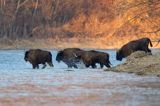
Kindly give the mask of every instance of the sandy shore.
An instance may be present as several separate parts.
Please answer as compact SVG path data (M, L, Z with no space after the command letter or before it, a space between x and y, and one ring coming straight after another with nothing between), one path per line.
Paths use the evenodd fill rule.
M136 73L138 75L153 75L160 76L160 50L158 49L154 49L156 50L152 50L152 55L149 55L144 52L140 52L140 51L133 53L129 56L127 57L125 62L124 63L111 68L106 70L106 71L110 70L108 71L123 72Z

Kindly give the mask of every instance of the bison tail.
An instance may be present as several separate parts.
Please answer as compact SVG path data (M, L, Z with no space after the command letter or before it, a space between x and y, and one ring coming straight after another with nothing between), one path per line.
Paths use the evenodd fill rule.
M153 46L151 40L149 40L150 46L152 47Z
M52 55L50 51L48 55L50 56L47 57L50 62L52 62Z
M109 59L107 57L107 63L110 65L112 65Z
M109 65L113 66L112 65L111 62L109 60Z
M52 55L49 51L49 56L53 57L52 56Z

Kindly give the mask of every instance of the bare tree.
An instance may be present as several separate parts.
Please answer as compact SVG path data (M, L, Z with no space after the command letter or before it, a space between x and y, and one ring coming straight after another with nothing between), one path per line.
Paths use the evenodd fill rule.
M160 5L160 1L156 1L152 3L154 3L154 5L158 6L154 8L154 11L153 8L151 10L150 8L145 10L140 11L140 13L138 9L138 11L139 13L134 16L128 20L125 20L127 21L123 23L120 27L116 29L116 31L112 34L113 36L125 26L129 24L131 22L139 18L144 14L146 14L150 12L153 12L157 10L160 10L160 6L158 5ZM133 6L127 8L127 9L134 8L138 6L143 6L144 7L148 6L148 2L146 0L145 2L141 2ZM155 34L160 31L160 27L157 23L156 25L158 27L159 27L156 31L146 32L143 33L155 33ZM152 24L154 23L150 21L151 25ZM145 18L149 21L149 19L147 19L148 17ZM152 5L151 3L150 5Z

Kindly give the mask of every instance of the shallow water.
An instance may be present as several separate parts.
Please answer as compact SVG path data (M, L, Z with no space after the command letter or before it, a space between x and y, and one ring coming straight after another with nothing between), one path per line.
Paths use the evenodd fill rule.
M160 102L160 78L153 76L139 76L132 74L124 73L106 72L101 69L93 69L89 68L77 69L68 69L64 63L56 63L55 58L57 51L52 50L54 68L47 67L46 69L39 69L33 70L31 64L24 61L24 52L26 51L20 50L0 50L0 105L16 106L23 105L23 106L30 105L46 105L65 106L63 105L72 106L76 105L82 106L80 105L87 106L119 106L159 106ZM110 60L113 65L114 66L121 63L121 62L115 60L115 50L106 50L110 55Z

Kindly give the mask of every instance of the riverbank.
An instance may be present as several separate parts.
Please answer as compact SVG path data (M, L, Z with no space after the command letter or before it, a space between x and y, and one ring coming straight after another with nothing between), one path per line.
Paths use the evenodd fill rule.
M160 51L158 48L155 52L155 49L152 53L153 55L146 54L145 52L140 52L140 51L133 53L129 56L127 57L125 62L124 63L111 68L106 70L107 71L123 72L134 73L138 75L155 75L159 77L160 75Z
M48 38L40 39L36 38L16 39L10 39L6 38L0 39L0 49L28 49L33 48L50 49L56 49L73 48L81 48L98 49L118 49L125 44L130 41L138 38L118 37L120 38L114 37L109 37L103 38L105 37L99 37L91 38L87 37L81 38L82 37L76 38L78 37L68 38L60 38L56 37L58 38ZM160 44L156 46L157 42L151 42L153 43L153 47L151 48L160 48ZM157 38L152 38L152 40L155 40L159 38Z

